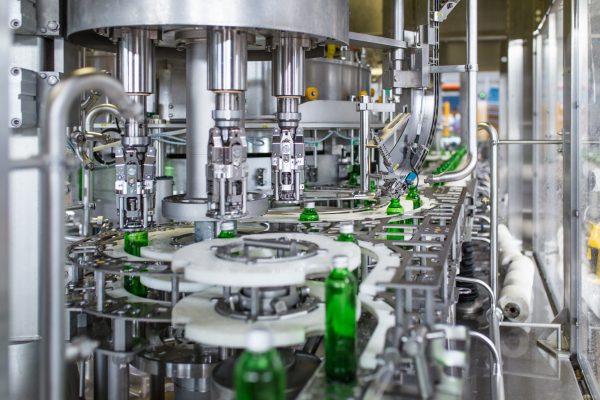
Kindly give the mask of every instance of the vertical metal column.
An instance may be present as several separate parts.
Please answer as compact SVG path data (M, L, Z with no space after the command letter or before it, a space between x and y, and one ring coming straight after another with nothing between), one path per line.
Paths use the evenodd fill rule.
M208 90L207 81L208 70L207 65L207 44L205 39L196 39L187 43L186 50L186 129L187 133L186 160L186 190L188 198L203 199L207 198L207 174L209 131L212 126L212 112L215 102L213 93Z
M0 135L0 221L4 221L0 225L0 262L0 297L0 398L9 399L9 377L8 352L9 318L8 306L9 302L8 288L9 282L9 211L8 204L9 182L9 164L8 141L9 135L6 129L9 123L7 113L8 106L7 102L8 96L8 58L3 56L0 60L0 71L4 71L0 76L0 126L5 127L4 133ZM8 26L5 22L0 29L0 49L10 49ZM7 12L10 2L1 2L0 7L0 21L7 21Z
M360 184L361 192L365 193L369 191L369 153L367 146L369 138L370 124L370 111L367 105L370 103L370 97L366 95L360 96L360 104L365 106L361 106L360 113L359 145L360 180Z
M405 15L404 10L404 0L394 0L393 5L392 24L393 34L393 38L397 40L404 41L404 31L405 23L404 19ZM404 49L395 49L392 54L392 61L394 70L402 70L402 61L404 58ZM398 95L402 94L402 88L394 88L394 94Z

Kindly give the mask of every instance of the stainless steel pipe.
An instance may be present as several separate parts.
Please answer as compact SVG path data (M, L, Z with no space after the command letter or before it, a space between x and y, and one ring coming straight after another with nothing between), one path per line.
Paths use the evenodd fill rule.
M207 79L208 70L207 65L207 41L197 39L188 43L186 47L186 129L187 133L186 160L186 174L187 178L186 185L187 198L203 199L207 198L207 173L209 132L212 126L212 111L215 107L215 95L208 90Z
M64 400L65 343L64 251L65 241L64 214L65 210L64 197L65 168L66 162L64 142L64 132L67 125L67 117L71 108L80 98L82 92L90 90L100 90L111 99L122 110L122 114L129 117L136 117L140 111L139 106L132 104L118 81L104 74L97 74L92 68L75 71L76 75L61 82L53 88L49 95L47 109L43 110L43 130L46 134L41 136L41 156L46 158L45 168L42 169L41 190L41 198L47 199L40 211L40 260L44 260L45 264L40 266L40 282L42 282L39 308L41 317L42 337L42 359L39 372L40 392L44 399L55 400Z
M498 257L497 253L498 249L498 156L497 152L498 140L498 134L496 128L492 125L488 123L482 123L478 125L478 129L486 131L489 135L490 151L490 243L490 284L494 294L497 298L498 292Z
M477 0L468 0L467 29L467 78L468 86L467 90L468 96L467 119L468 133L469 162L463 169L456 171L433 176L427 180L432 183L438 183L456 181L466 178L473 172L477 163L477 86L478 52L477 47L478 41Z
M501 356L498 349L492 341L484 335L478 332L470 331L469 333L471 337L476 338L483 342L485 346L489 349L494 359L494 366L491 371L492 387L493 388L492 397L496 400L504 400L505 396L504 383L502 367L502 361Z

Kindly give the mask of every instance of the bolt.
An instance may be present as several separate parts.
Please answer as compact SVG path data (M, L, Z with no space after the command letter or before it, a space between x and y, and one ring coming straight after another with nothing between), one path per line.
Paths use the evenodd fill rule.
M20 127L21 125L21 120L18 118L13 118L11 121L11 126L14 127Z
M174 116L174 114L170 113L169 114L169 118L173 118Z
M12 68L10 72L11 72L11 74L15 76L19 75L20 71L20 68Z
M168 105L169 109L173 109L174 107L174 105L172 104L170 104Z
M48 84L52 86L56 85L59 81L58 77L56 76L52 75L48 77Z
M45 79L47 78L47 74L42 72L41 74L40 72L40 78Z
M60 26L57 22L57 21L52 20L54 21L49 21L46 26L47 26L50 31L56 31L58 30Z
M47 32L47 29L45 27L41 27L43 28L40 28L40 32L43 33L43 34Z
M21 27L21 21L18 19L12 19L10 22L10 24L11 28L16 29L20 27Z

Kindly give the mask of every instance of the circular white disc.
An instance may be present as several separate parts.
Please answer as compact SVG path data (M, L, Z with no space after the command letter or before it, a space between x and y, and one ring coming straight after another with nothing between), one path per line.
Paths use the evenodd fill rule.
M253 263L245 263L222 259L215 255L213 248L217 246L243 240L244 239L224 239L198 243L187 246L177 251L174 256L172 265L174 269L185 268L185 279L211 285L238 287L272 287L304 284L307 275L330 272L333 255L346 255L349 259L350 270L354 270L361 264L361 255L360 248L352 243L337 242L332 238L316 234L290 233L268 233L264 234L250 235L243 237L250 239L276 239L281 238L312 242L319 246L319 250L316 255L302 259L282 260L278 262L270 262L260 261Z

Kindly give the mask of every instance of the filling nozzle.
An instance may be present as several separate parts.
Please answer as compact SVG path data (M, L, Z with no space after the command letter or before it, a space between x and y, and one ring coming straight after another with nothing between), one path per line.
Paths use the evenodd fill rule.
M208 30L207 50L208 56L208 89L216 94L215 108L212 114L215 126L211 128L208 146L207 191L209 206L207 216L218 219L234 219L244 217L247 213L247 178L248 174L247 155L247 142L245 128L244 98L247 84L247 47L249 36L245 31L228 27L219 27Z
M147 96L154 92L154 41L157 33L146 29L124 28L115 31L114 39L118 42L118 69L120 78L126 91L134 102L138 104L144 112L140 118L129 118L126 122L122 139L122 145L116 148L115 166L116 176L115 186L117 207L120 229L127 231L146 229L153 218L154 212L155 176L156 151L148 137L145 117Z
M273 96L277 97L277 116L278 127L273 130L272 153L272 171L273 193L275 201L297 202L301 201L304 185L305 150L303 136L303 130L299 125L301 117L299 110L301 98L304 93L304 69L305 49L310 48L310 40L287 34L283 34L270 40L273 51L272 67Z

